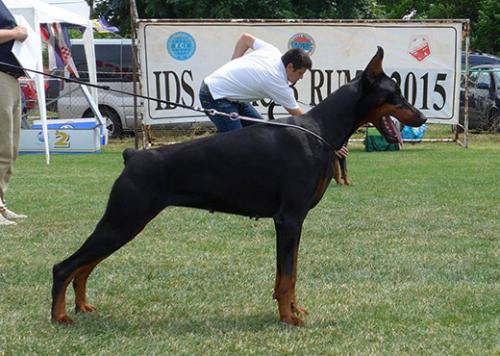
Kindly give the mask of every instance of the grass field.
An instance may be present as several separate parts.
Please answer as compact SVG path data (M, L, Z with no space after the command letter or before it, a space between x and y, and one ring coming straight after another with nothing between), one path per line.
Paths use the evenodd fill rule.
M29 219L14 227L0 227L0 355L107 354L290 354L307 355L340 354L500 354L500 137L496 135L471 136L470 148L466 150L453 143L424 143L406 146L402 152L364 153L360 144L353 145L349 159L350 176L355 185L349 187L330 185L322 201L308 216L302 234L297 292L300 304L310 311L305 327L295 328L279 324L272 290L274 285L275 247L273 223L270 219L252 220L241 217L182 208L167 208L132 242L100 264L89 280L89 299L98 309L97 313L74 316L76 323L71 328L50 323L51 266L77 249L95 226L103 211L111 185L122 168L121 150L132 142L110 145L99 155L53 155L51 166L45 166L42 156L21 156L7 197L12 209L29 215ZM73 291L69 288L68 307L73 305Z

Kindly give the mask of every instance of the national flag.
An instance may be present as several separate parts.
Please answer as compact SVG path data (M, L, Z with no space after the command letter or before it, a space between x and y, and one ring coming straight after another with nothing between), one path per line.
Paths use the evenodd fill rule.
M120 31L117 27L109 25L109 23L101 16L100 16L96 19L92 20L94 29L98 32L101 33L115 33Z
M50 24L41 24L41 34L43 38L48 44L49 70L64 68L64 76L69 77L71 73L74 77L79 77L78 71L71 55L71 43L67 32L68 28L66 26L59 23L54 23Z

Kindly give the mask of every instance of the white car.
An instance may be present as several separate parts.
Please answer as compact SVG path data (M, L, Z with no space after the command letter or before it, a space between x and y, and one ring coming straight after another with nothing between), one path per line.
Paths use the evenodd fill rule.
M98 84L126 92L133 93L132 72L133 65L131 43L131 39L95 39L95 48L97 79ZM125 132L134 130L134 100L133 96L99 89L99 108L102 114L106 119L110 138L121 137ZM66 82L57 102L58 115L60 119L69 119L87 117L92 117L93 114L85 97L78 84ZM88 80L88 69L82 40L72 40L71 52L74 61L82 80Z

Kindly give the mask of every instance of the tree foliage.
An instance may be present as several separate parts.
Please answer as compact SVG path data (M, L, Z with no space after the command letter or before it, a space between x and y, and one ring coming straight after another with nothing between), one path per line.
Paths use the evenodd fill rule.
M472 34L471 42L473 48L497 54L500 53L500 1L496 0L136 0L140 18L197 19L205 18L218 19L281 19L286 18L309 19L400 19L412 10L416 10L416 16L412 19L451 19L455 18L471 20ZM130 32L130 10L128 1L116 0L87 0L94 8L94 16L103 15L111 24L120 28L122 35L127 36Z

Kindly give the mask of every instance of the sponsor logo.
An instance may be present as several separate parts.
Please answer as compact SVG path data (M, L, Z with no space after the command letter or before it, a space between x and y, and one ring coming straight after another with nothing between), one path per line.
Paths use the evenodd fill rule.
M41 130L39 133L38 131L37 138L38 142L42 144L44 143L44 140L43 133Z
M309 35L305 33L298 33L293 35L290 39L288 43L288 49L299 48L303 49L304 51L310 55L312 55L316 49L316 45L314 39Z
M430 49L428 36L424 35L411 36L409 45L408 52L411 55L420 62L431 55L431 51Z
M193 56L196 50L196 43L192 35L188 33L184 32L175 32L168 38L166 46L167 50L171 57L177 60L182 61L187 60Z

